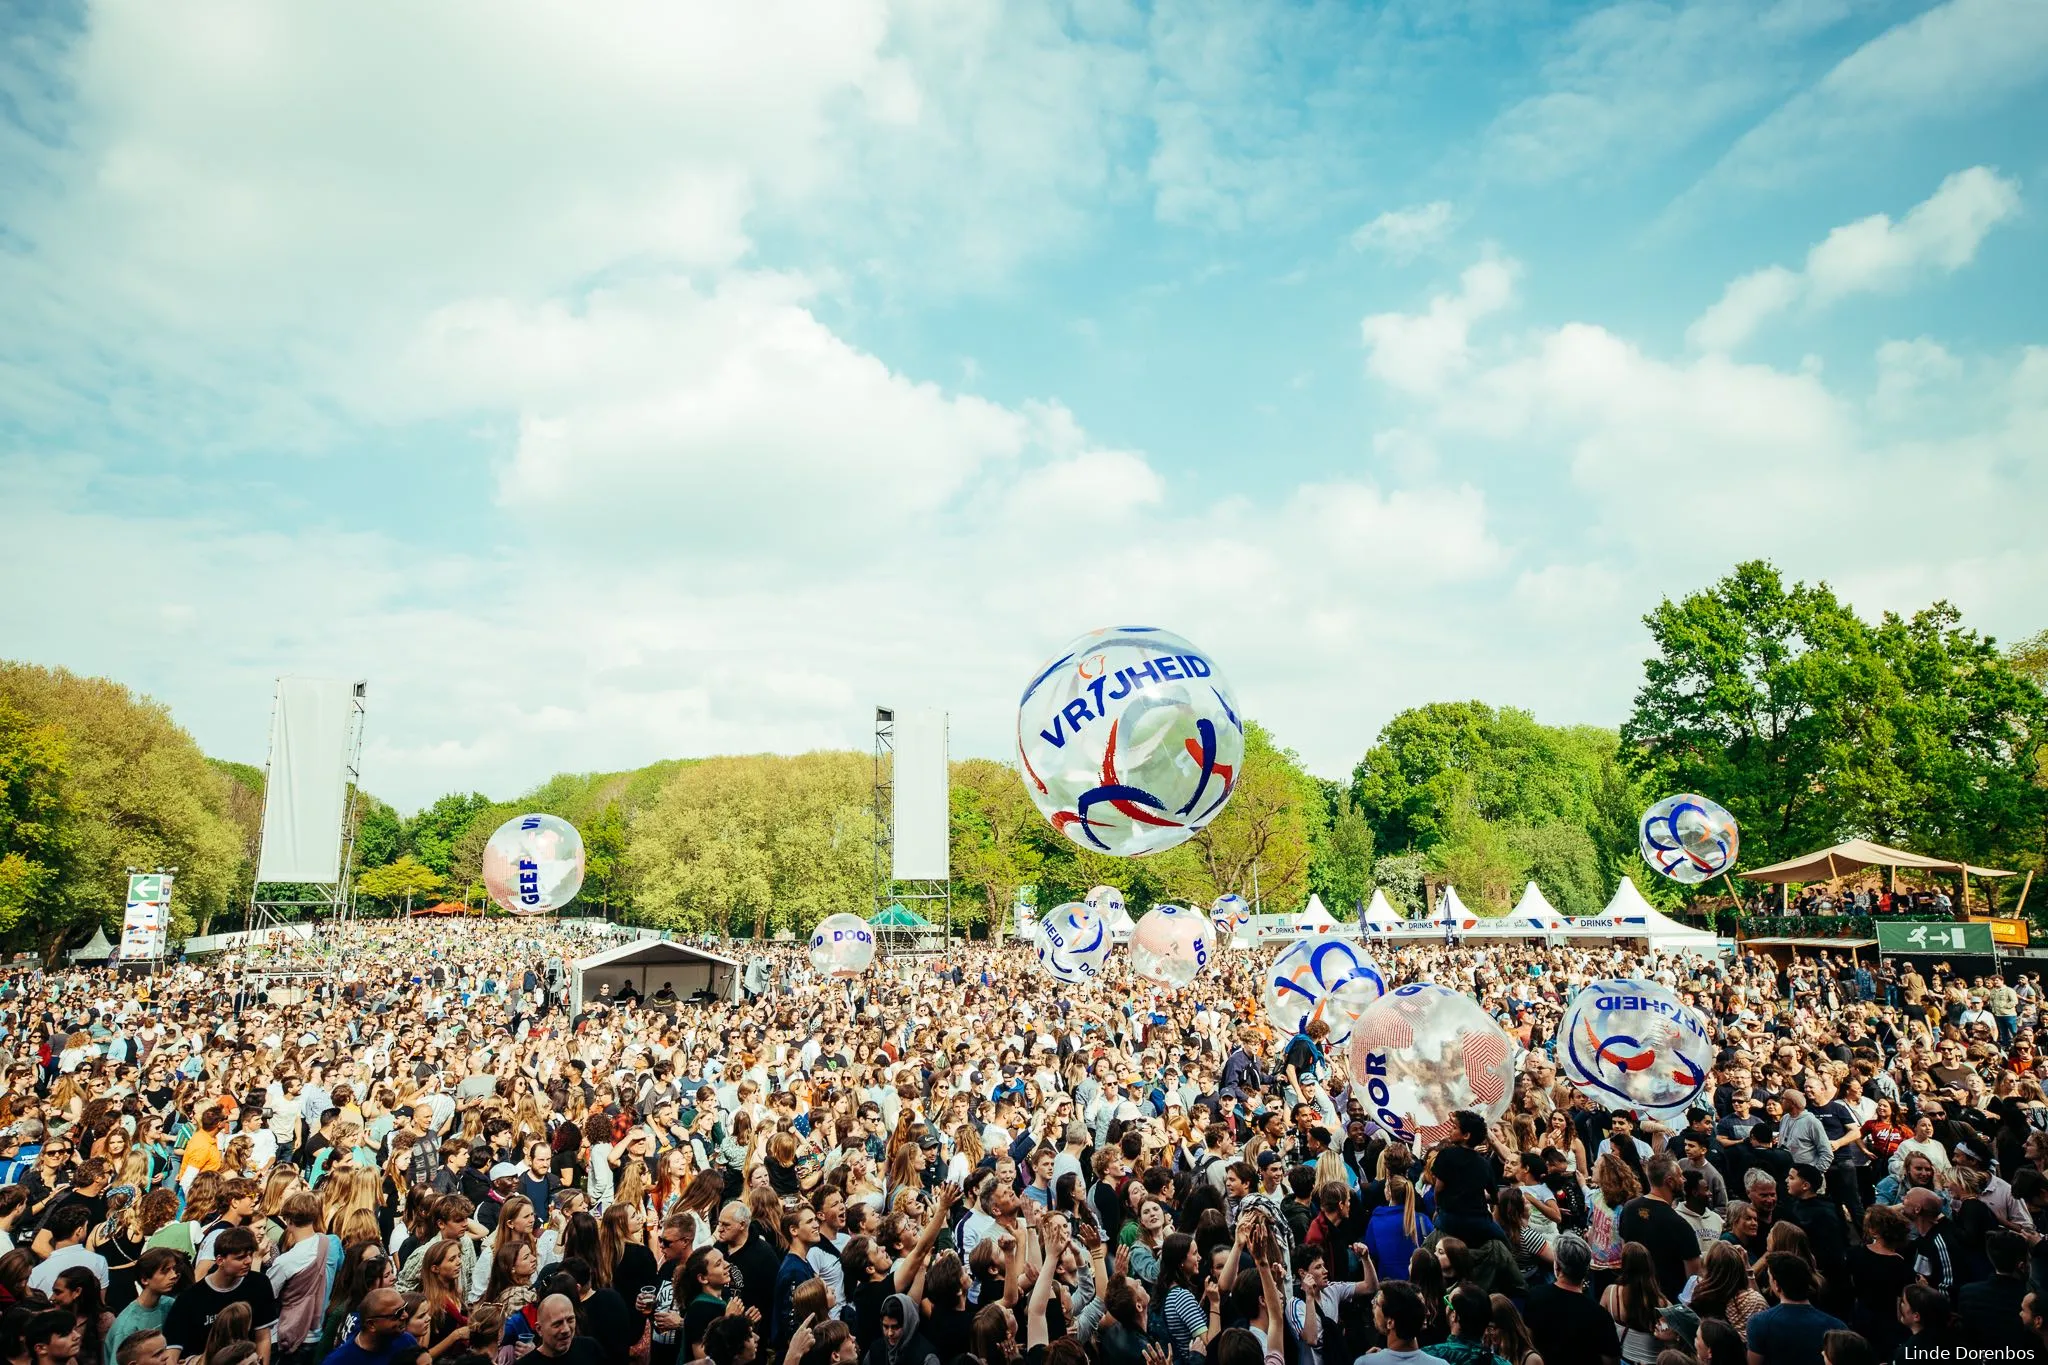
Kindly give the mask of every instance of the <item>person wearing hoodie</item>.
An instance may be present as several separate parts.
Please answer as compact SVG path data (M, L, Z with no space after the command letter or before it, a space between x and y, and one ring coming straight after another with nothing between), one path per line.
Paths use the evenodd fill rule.
M882 1335L868 1350L863 1365L942 1365L937 1352L919 1330L921 1319L915 1304L907 1294L891 1294L884 1302L881 1312Z

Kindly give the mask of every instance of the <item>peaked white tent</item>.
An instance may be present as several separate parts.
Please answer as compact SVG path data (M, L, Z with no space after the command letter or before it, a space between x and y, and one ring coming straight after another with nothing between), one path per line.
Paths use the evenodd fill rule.
M1714 935L1698 928L1680 923L1659 911L1646 900L1630 878L1625 877L1601 914L1568 921L1569 926L1564 932L1575 937L1620 938L1643 938L1652 951L1690 953L1717 957L1721 951L1720 942Z
M1714 956L1720 953L1720 945L1716 936L1700 928L1676 921L1653 906L1643 897L1630 878L1624 878L1605 913L1630 924L1640 924L1645 932L1651 949L1660 952L1691 952Z
M1602 917L1626 924L1650 924L1659 919L1677 928L1676 923L1661 915L1642 895L1630 876L1625 876L1607 906L1602 910Z
M1435 911L1427 922L1431 926L1438 929L1449 928L1461 933L1476 927L1479 918L1463 905L1454 887L1447 884L1444 888Z
M1312 893L1309 901L1296 925L1298 931L1305 934L1321 935L1339 931L1342 927L1321 902L1319 895Z
M1370 931L1381 932L1406 928L1408 923L1404 916L1392 907L1383 890L1376 888L1361 919L1361 924Z
M1553 908L1532 879L1527 884L1521 898L1505 918L1505 922L1549 931L1562 929L1565 925L1565 918Z
M112 956L113 948L102 927L96 927L93 937L83 946L70 952L68 956L70 961L97 963L105 962Z
M1111 907L1103 916L1108 934L1113 942L1127 942L1135 933L1135 924L1127 910L1120 904Z

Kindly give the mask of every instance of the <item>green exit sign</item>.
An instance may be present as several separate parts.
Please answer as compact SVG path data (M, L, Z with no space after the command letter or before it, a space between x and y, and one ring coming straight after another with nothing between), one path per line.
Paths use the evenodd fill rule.
M1875 926L1881 953L1971 954L1990 955L1994 952L1991 925L1976 923L1879 923Z

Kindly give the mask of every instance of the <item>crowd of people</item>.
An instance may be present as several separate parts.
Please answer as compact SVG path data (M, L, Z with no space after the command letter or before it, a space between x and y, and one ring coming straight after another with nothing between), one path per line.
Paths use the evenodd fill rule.
M1458 1114L1452 1135L1422 1151L1376 1132L1323 1023L1278 1035L1262 1002L1270 950L1225 950L1193 985L1168 993L1114 966L1100 983L1061 987L1015 942L882 959L853 982L818 980L794 948L756 954L743 999L701 1003L669 987L629 1000L568 1000L568 967L591 941L566 923L483 921L329 927L291 961L220 959L147 970L14 970L0 983L0 1352L11 1365L507 1365L516 1360L682 1365L1495 1365L1858 1365L1962 1347L2035 1352L2048 1336L2048 1108L2041 1086L2039 982L1821 958L1700 960L1593 942L1381 947L1390 981L1434 980L1480 1001L1526 1049L1505 1115ZM1615 975L1659 980L1702 1013L1719 1051L1695 1109L1662 1122L1597 1104L1558 1075L1551 1037L1576 987Z

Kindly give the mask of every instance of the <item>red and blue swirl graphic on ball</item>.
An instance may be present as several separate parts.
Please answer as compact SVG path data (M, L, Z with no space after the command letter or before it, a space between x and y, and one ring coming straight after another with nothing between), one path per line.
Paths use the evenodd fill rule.
M1642 816L1639 829L1639 850L1646 861L1664 875L1685 884L1698 884L1733 868L1739 848L1739 830L1733 816L1723 807L1703 796L1686 793L1665 798L1652 806Z
M1628 1108L1654 1113L1674 1113L1688 1108L1703 1092L1715 1052L1703 1020L1668 988L1652 980L1610 979L1589 983L1571 1000L1560 1029L1557 1061L1569 1081L1610 1108Z
M1087 904L1071 902L1058 906L1041 921L1038 928L1038 954L1041 965L1057 980L1065 984L1079 984L1097 977L1107 958L1111 944L1108 931L1101 916Z
M1244 725L1225 679L1207 656L1188 641L1155 627L1126 626L1094 631L1069 645L1031 679L1018 703L1017 742L1028 793L1053 826L1081 847L1116 856L1140 856L1177 845L1205 826L1229 801L1243 759Z
M1349 1037L1359 1016L1385 993L1385 979L1379 967L1360 945L1341 939L1314 939L1295 942L1277 956L1267 980L1267 1010L1270 1023L1291 1036L1319 1019L1330 1028L1329 1044L1342 1044Z

